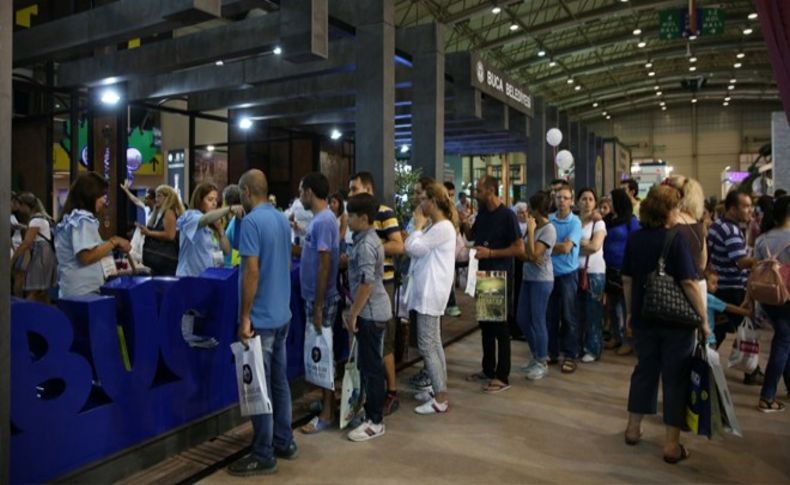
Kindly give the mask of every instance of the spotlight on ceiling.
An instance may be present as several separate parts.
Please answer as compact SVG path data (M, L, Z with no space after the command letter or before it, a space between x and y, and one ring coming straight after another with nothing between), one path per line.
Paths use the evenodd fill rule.
M732 99L730 98L732 97L728 96L724 98L724 101L728 102Z
M511 31L515 31L519 29L519 27L518 25L514 23L515 24L511 24L509 28L510 28Z
M733 65L733 67L736 69L738 69L742 67L742 63L738 62Z
M728 90L733 90L735 89L735 85L731 84L728 86Z
M748 19L750 20L754 20L758 18L758 14L756 13L751 13L748 15Z
M549 63L549 67L555 67L557 64L557 62L553 60L552 59Z
M692 98L691 102L692 104L696 104L698 100L696 98Z
M120 100L120 95L116 89L112 88L106 88L101 92L100 99L101 103L109 106L113 106L117 104Z
M580 91L582 89L581 85L576 85L574 89L576 90L574 91Z
M746 28L743 30L743 34L749 36L747 35L751 35L753 33L753 29L751 28Z
M638 36L642 34L642 30L639 28L637 28L632 31L633 35Z
M730 78L730 83L733 84L737 83L737 79L736 78L732 78L731 80Z
M654 77L656 75L655 71L650 71L649 73L648 71L648 76L650 77Z
M215 63L216 66L222 66L224 65L224 61L220 60L217 60Z
M246 130L250 129L251 128L253 124L252 120L248 117L245 117L241 118L238 125L241 129Z
M721 104L726 107L727 106L730 104L726 101Z
M666 106L662 106L661 109L662 111L666 111L667 110Z
M693 56L688 59L690 63L694 63L697 62L697 57L696 57Z
M648 62L645 64L645 68L652 68L653 65L652 62Z
M662 92L661 91L657 91L656 94L656 96L661 96L662 94Z
M607 116L608 114L608 112L607 111L603 111L602 114L602 116Z
M690 72L693 72L697 70L696 66L690 66L689 69Z
M660 86L656 85L654 86L654 90L658 91L659 89L660 91Z
M745 57L745 53L741 52L740 52L735 56L739 59L743 59Z
M273 54L278 55L278 56L282 54L282 48L279 46L275 46L273 50Z
M636 45L640 48L644 48L646 46L646 42L643 40Z
M405 144L403 144L400 149L400 152L403 154L408 153L410 149L409 145Z
M607 120L611 120L611 115L607 115L606 118Z
M330 134L330 138L333 140L339 140L342 136L342 132L341 132L337 129L333 129Z
M495 15L499 15L497 14L501 13L501 10L503 10L499 7L495 7L490 11Z
M592 105L593 108L597 108L599 104L598 102L594 102Z
M694 34L693 34L688 37L688 38L691 42L692 41L696 40L698 36Z
M568 78L566 82L568 83L566 84L572 84L574 83L574 79L572 78Z
M213 145L207 145L206 150L206 151L210 152L214 152L215 150L215 146Z

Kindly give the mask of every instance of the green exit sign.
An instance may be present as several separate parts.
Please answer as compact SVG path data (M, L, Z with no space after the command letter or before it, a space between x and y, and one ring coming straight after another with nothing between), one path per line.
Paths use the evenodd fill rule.
M659 38L665 40L677 39L689 36L691 32L689 13L688 9L667 9L659 12ZM705 9L697 9L696 22L696 29L697 35L710 36L724 34L725 18L724 10L713 8L707 8Z

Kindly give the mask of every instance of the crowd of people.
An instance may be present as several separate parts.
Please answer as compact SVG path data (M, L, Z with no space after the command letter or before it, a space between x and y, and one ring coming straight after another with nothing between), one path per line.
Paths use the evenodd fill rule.
M576 191L563 179L510 208L499 198L499 180L489 175L477 180L471 196L461 190L456 201L454 184L422 177L413 189L414 211L409 221L399 221L392 209L377 199L373 176L365 171L351 176L347 191L330 194L328 177L316 171L301 178L298 197L285 214L273 206L265 174L252 169L221 193L211 182L197 185L186 209L173 188L161 185L140 200L123 184L130 201L149 210L132 241L118 235L103 239L99 225L109 184L95 172L82 173L71 186L60 220L54 222L38 199L29 192L13 196L11 264L16 295L47 303L51 289L57 286L59 298L97 293L115 268L113 254L129 254L156 276L197 276L208 268L240 266L240 340L260 336L273 414L254 416L253 452L228 468L238 476L275 472L278 459L293 459L299 454L291 429L291 398L286 373L286 338L292 317L289 305L291 262L297 257L306 326L320 333L340 319L357 341L358 365L366 398L364 410L348 434L351 441L366 441L386 434L384 418L400 408L395 361L401 305L425 366L408 381L417 391L417 415L446 414L450 409L446 361L441 338L441 316L461 316L454 289L459 267L474 249L478 270L503 272L508 278L507 312L528 344L531 357L520 369L528 381L547 378L554 363L563 374L577 372L580 364L594 365L608 349L618 356L637 355L629 393L625 442L633 446L640 441L642 416L656 413L659 378L663 389L663 420L667 427L664 460L675 464L690 455L679 439L684 425L691 357L697 341L718 348L747 315L763 314L775 331L767 364L744 376L744 383L763 386L756 407L765 413L785 410L776 390L782 376L790 393L790 305L755 305L745 288L749 272L761 260L774 258L790 264L790 197L777 191L774 197L760 197L756 215L748 193L729 192L720 209L707 203L700 183L688 177L671 176L640 200L638 183L628 179L604 197L589 187ZM491 395L511 388L511 345L515 329L500 321L479 321L482 345L481 369L466 378ZM655 325L643 315L645 285L659 267L675 279L702 323L696 328ZM322 388L322 399L312 408L316 416L300 430L307 435L322 432L334 424L338 414L334 391Z

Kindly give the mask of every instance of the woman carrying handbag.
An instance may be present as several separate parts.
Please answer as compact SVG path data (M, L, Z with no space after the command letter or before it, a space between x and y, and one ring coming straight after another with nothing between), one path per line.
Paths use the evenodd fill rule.
M663 388L663 420L666 427L663 455L666 463L677 463L689 457L689 452L679 441L681 428L684 426L691 360L695 345L695 336L706 340L710 332L703 304L703 297L697 284L698 272L686 239L669 230L675 224L680 196L676 189L665 186L657 186L652 189L641 205L640 212L641 229L630 236L626 247L622 274L628 327L633 331L635 349L638 361L632 373L628 404L629 418L624 440L629 446L638 444L642 435L642 422L644 415L656 414L659 378Z

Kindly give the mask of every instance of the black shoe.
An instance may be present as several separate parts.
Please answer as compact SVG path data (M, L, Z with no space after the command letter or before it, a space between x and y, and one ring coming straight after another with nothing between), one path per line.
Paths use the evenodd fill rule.
M744 374L744 379L743 381L745 385L762 385L764 381L764 374L759 367L750 374Z
M277 460L273 457L267 461L250 454L238 460L230 465L227 470L230 475L242 477L246 477L260 475L267 475L275 473L277 470Z
M293 440L290 446L284 449L274 448L274 454L276 458L287 460L293 460L297 458L299 454L299 448Z

